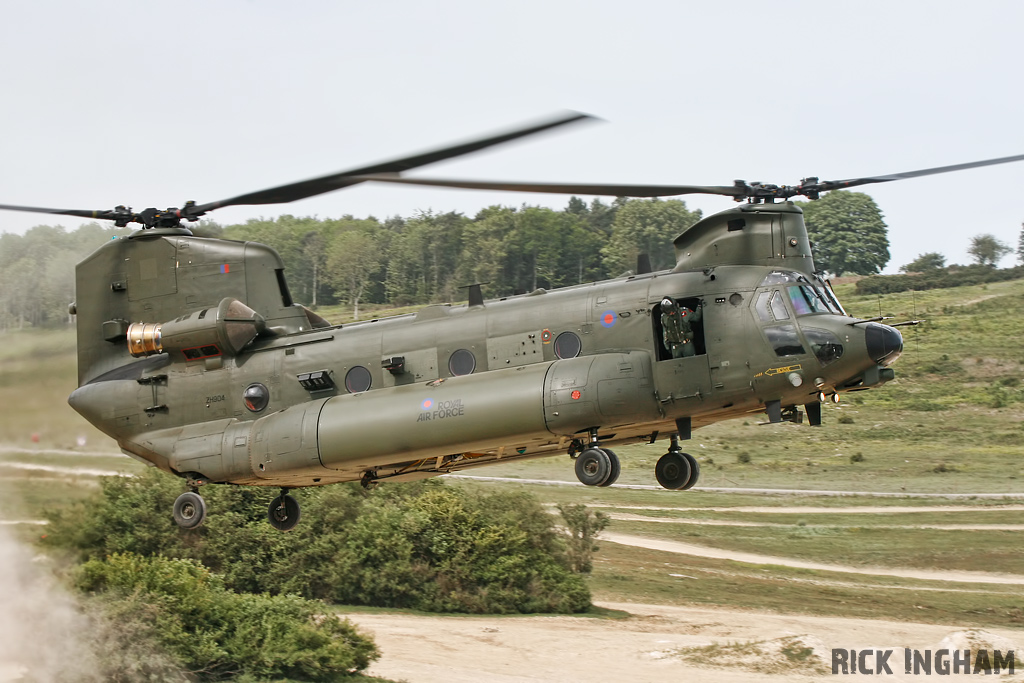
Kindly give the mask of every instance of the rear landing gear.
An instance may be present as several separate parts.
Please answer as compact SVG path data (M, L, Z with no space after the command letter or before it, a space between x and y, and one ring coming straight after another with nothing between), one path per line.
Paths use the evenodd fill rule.
M590 432L589 444L585 446L580 440L574 440L573 444L569 451L569 455L575 459L575 472L580 482L586 485L604 487L611 486L619 477L621 470L619 458L612 450L600 447L597 430L593 428Z
M280 531L290 531L296 526L300 518L300 508L298 502L287 493L288 489L282 489L280 495L273 500L270 505L268 511L268 520L272 527Z
M666 489L675 490L688 490L696 484L700 475L700 467L695 457L682 451L678 443L678 437L672 436L669 451L658 460L655 469L655 475L658 483Z
M188 491L178 496L174 503L173 510L173 516L174 520L179 527L185 529L190 529L195 528L201 525L205 519L206 515L206 508L204 500L196 491Z

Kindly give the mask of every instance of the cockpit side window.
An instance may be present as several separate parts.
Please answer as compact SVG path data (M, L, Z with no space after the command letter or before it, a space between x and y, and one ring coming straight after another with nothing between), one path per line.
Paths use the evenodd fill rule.
M762 322L772 322L773 320L769 306L769 301L773 293L770 291L763 291L758 296L755 305L755 309L759 319Z
M778 290L775 290L772 294L770 302L771 310L774 316L775 320L788 320L790 317L788 310L787 310L782 296ZM797 309L798 315L799 313L799 309Z
M764 328L765 335L778 356L799 355L806 353L793 324L768 327Z

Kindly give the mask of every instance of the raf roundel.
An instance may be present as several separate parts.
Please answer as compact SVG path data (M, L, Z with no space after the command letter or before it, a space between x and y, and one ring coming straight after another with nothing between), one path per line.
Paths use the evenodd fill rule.
M602 326L606 328L610 328L614 326L616 322L618 317L616 313L612 310L608 310L601 314L600 322Z
M433 399L429 398L423 400L421 404L421 410L427 410L431 409L434 404Z

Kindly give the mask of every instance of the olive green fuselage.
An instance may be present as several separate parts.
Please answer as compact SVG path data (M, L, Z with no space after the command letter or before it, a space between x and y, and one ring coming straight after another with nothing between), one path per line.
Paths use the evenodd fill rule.
M199 239L177 230L108 244L79 267L80 388L69 399L74 408L117 441L124 452L194 480L294 487L360 479L419 478L512 459L561 454L596 435L603 444L664 439L687 420L694 427L765 409L770 403L787 408L818 402L820 394L868 387L885 381L865 339L868 327L845 315L832 298L807 310L798 287L831 296L814 274L799 208L784 206L729 211L702 221L676 241L678 268L461 306L435 305L410 314L330 328L290 302L275 253L259 245ZM200 339L223 297L235 297L262 316L259 336L239 351L213 341L215 355L175 349L136 360L127 355L121 328L132 322L172 322ZM660 306L665 297L702 314L694 329L692 354L677 358L666 345ZM163 274L158 284L142 270L130 275L151 253L160 255ZM86 311L84 289L105 302ZM694 243L716 258L697 258Z

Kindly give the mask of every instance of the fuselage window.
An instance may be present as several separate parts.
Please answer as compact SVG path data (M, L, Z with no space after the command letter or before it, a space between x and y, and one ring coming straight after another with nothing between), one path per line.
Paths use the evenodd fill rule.
M253 383L246 388L243 394L243 401L247 409L253 412L259 412L265 409L269 403L270 397L269 391L265 385L258 383Z
M800 355L806 353L797 333L794 325L780 325L764 328L765 335L778 356Z
M573 332L567 331L559 334L556 338L554 344L555 355L560 359L575 358L580 354L582 346L580 338Z
M362 366L353 366L347 373L345 379L345 385L347 390L351 393L360 393L368 390L371 386L372 378L369 370Z
M476 366L476 360L474 354L470 351L466 349L460 349L452 353L448 364L450 373L454 376L460 376L472 374Z

